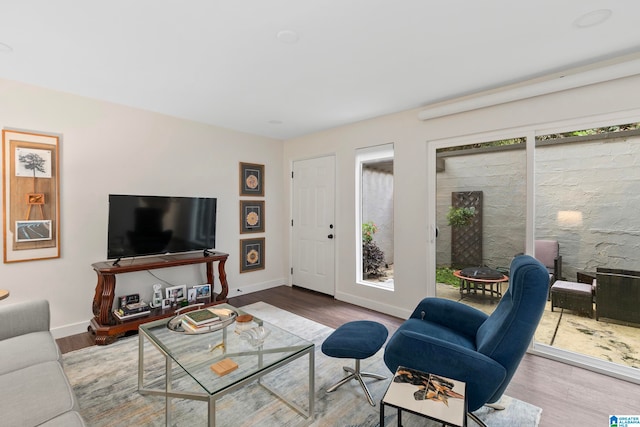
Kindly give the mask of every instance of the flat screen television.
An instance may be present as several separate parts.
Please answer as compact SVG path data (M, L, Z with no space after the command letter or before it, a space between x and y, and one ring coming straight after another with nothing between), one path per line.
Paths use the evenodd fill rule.
M111 194L109 198L108 231L108 259L116 259L157 254L186 252L200 250L204 251L215 248L217 198L152 196L134 195L119 195Z

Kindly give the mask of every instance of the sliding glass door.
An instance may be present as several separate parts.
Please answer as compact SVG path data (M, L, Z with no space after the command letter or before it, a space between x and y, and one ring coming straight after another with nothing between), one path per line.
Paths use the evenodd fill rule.
M640 126L636 121L594 123L592 127L563 123L543 130L527 129L507 134L490 134L428 142L429 202L427 217L432 229L429 251L429 271L432 278L431 290L436 296L455 299L491 314L506 283L488 286L461 280L461 270L468 268L496 271L508 276L510 260L518 253L529 253L544 262L553 274L549 284L549 299L531 351L570 363L634 380L640 379L640 215ZM549 254L544 244L558 249L558 254Z
M480 139L476 142L443 147L434 150L437 158L436 185L436 221L438 232L436 243L436 296L457 300L489 313L493 311L502 293L506 290L509 265L514 255L525 252L526 230L526 137L516 137L489 141ZM460 279L471 270L479 276L474 279Z

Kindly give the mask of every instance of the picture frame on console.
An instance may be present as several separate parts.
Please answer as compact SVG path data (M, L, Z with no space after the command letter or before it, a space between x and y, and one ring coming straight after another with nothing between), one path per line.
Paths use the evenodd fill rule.
M2 157L3 183L3 207L4 263L56 258L60 258L60 217L59 158L59 136L18 131L2 130Z
M201 302L203 301L210 302L211 298L211 285L209 284L205 284L201 285L196 285L192 288L195 292L195 298L196 302Z
M195 288L192 288L188 289L188 295L187 299L189 303L190 304L197 302L196 301L196 290Z
M240 171L240 196L245 196L264 197L264 165L260 164L246 163L241 162L239 167Z
M181 301L187 299L187 294L186 285L175 286L169 287L165 289L166 294L166 299L170 299L172 301Z

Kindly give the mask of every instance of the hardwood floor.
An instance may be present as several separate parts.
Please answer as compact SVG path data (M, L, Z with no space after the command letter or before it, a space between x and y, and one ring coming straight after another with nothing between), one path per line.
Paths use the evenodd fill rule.
M634 384L537 356L526 354L506 392L510 396L541 407L543 411L540 426L547 427L580 425L585 426L608 425L608 417L615 414L640 415L640 385ZM347 321L368 319L380 322L388 328L391 335L404 320L336 300L331 297L295 287L280 286L276 288L230 298L229 303L237 307L262 301L323 324L332 328L336 328ZM63 353L92 345L93 340L89 332L57 340Z

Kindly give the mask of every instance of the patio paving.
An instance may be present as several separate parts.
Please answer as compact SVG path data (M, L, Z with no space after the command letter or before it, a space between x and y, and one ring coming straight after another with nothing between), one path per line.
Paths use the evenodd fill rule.
M573 312L556 308L551 312L550 302L548 302L536 333L535 338L537 342L627 366L640 369L640 324L634 327L610 322L602 319L597 321L588 317L574 314ZM470 294L465 294L463 302L489 314L495 309L498 299L494 297ZM460 300L459 288L446 284L437 283L437 296L458 301Z

